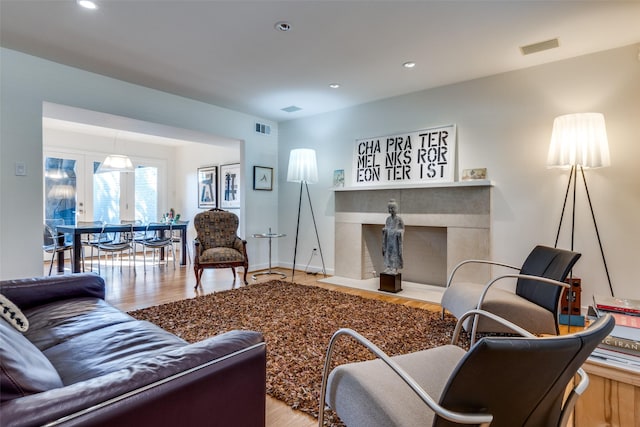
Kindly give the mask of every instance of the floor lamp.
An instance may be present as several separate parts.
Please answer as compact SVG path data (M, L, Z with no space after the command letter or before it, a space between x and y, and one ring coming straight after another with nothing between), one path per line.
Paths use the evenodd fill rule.
M578 113L559 116L554 121L547 162L548 167L570 168L570 173L554 247L557 246L569 193L571 186L573 191L572 206L571 243L571 250L574 250L574 242L576 202L576 188L579 170L583 182L608 282L612 297L614 293L608 269L585 176L584 169L610 166L609 150L604 117L601 113Z
M315 149L295 149L290 151L290 156L288 168L287 181L292 182L300 182L300 190L298 212L296 233L292 273L291 277L293 282L295 270L299 231L303 186L306 190L314 227L323 267L323 273L326 277L326 271L316 223L314 213L308 188L308 183L316 183L318 180L318 174Z

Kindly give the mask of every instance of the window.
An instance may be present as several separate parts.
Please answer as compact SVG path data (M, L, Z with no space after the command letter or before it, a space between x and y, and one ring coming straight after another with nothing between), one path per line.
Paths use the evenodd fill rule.
M98 220L110 223L117 223L121 221L134 219L145 223L158 221L159 201L158 195L159 173L157 167L151 166L136 165L134 174L114 172L95 173L100 162L94 162L93 197L93 220ZM133 213L129 210L133 206Z
M108 223L119 223L121 219L120 210L121 188L121 174L118 172L110 172L96 173L101 162L93 162L93 221L102 221Z
M49 151L45 153L44 170L44 219L62 218L66 224L74 224L78 221L103 221L107 223L118 223L124 220L138 220L145 223L159 220L163 209L166 205L166 162L161 160L141 159L134 160L135 173L124 173L112 172L96 173L103 156L89 153L79 154Z
M157 221L161 218L158 213L158 168L147 166L137 166L135 172L135 189L134 193L135 207L135 219L145 223Z

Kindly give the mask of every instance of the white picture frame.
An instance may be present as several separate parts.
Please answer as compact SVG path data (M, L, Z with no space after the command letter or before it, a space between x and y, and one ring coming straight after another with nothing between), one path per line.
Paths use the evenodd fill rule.
M220 165L220 207L223 209L229 209L240 208L241 194L242 185L241 184L241 170L240 163Z

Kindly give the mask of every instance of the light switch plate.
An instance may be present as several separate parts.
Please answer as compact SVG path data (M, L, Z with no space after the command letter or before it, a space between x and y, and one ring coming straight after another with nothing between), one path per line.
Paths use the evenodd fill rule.
M15 162L15 175L18 176L26 176L27 174L26 163L24 162Z

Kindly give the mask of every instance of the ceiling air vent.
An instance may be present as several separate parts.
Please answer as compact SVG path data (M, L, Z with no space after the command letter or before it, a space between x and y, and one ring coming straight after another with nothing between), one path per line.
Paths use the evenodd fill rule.
M262 134L269 135L271 131L270 126L256 122L255 125L255 131Z
M294 105L291 105L291 106L284 108L280 109L283 111L290 113L296 112L301 110L303 109Z
M558 38L552 39L520 47L521 51L523 55L527 55L547 50L559 47L559 42Z

